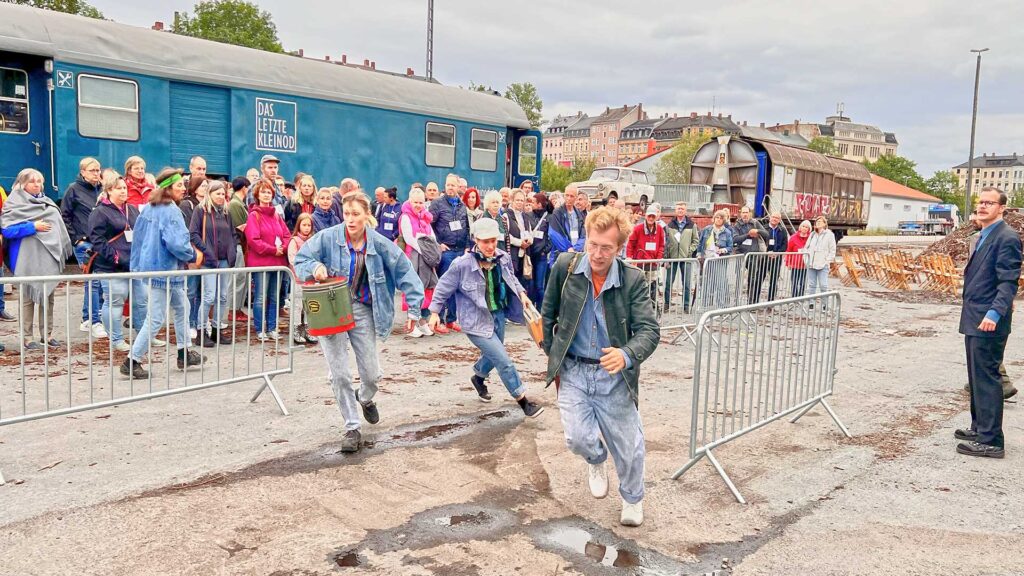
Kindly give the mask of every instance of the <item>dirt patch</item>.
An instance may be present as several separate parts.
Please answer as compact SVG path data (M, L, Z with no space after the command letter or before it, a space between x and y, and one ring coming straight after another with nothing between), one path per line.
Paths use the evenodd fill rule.
M440 361L458 363L474 363L479 357L480 353L476 348L460 347L449 347L444 349L427 352L410 352L405 355L406 358L414 360L422 360L432 362Z
M938 335L937 331L933 329L929 328L921 328L923 329L909 330L901 330L896 332L897 335L904 337L934 337Z
M916 407L914 411L883 425L881 430L872 433L842 439L840 443L849 445L866 446L873 448L879 460L890 460L902 457L913 451L912 440L928 435L954 415L964 410L965 399L961 393L944 391L940 392L929 391L924 393L937 395L940 401L932 404Z
M947 293L931 291L879 291L865 290L866 293L877 298L893 302L916 304L942 304L956 306L960 306L961 302L960 298Z

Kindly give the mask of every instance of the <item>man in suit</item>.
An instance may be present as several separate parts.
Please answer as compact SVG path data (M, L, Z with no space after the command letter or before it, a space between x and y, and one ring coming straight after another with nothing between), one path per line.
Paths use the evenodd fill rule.
M1002 429L1003 399L999 367L1003 360L1006 342L1011 330L1013 300L1016 294L1021 271L1022 247L1018 234L1002 220L1008 195L996 188L986 187L981 190L977 204L977 222L981 229L979 239L964 271L963 303L959 330L965 337L972 420L970 428L955 430L955 438L965 441L958 444L957 453L974 456L1004 458L1004 439Z

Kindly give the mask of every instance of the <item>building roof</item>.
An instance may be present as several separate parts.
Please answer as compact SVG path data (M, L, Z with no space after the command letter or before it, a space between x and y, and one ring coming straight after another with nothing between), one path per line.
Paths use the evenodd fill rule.
M563 138L576 138L589 136L591 126L597 118L594 117L584 116L568 127L563 132Z
M932 203L942 203L941 199L874 174L870 175L872 180L871 194L880 196L893 197L911 200L925 201Z
M826 124L817 124L821 136L834 137L835 135L834 130L832 125Z
M679 132L686 128L693 127L706 127L715 128L727 133L740 133L740 127L729 116L691 115L667 119L653 130L652 135L657 139L675 139L679 137Z
M898 144L895 134L890 132L886 132L885 135L885 142L889 144Z
M567 128L582 118L588 116L581 112L574 115L565 115L567 116L557 115L546 128L545 133L550 134L553 129L563 128Z
M878 134L883 134L883 132L878 128L874 126L846 121L836 121L832 126L836 129L848 130L856 132L864 132Z
M672 150L672 148L664 148L664 149L656 151L636 159L623 165L623 166L627 167L631 167L641 162L652 159L658 156L668 152Z
M61 62L106 68L188 82L221 86L227 85L274 93L280 93L500 126L531 128L524 111L511 100L487 94L420 80L283 54L279 54L143 28L34 8L3 3L0 12L4 17L4 25L0 30L0 50L42 56Z
M632 106L624 105L622 107L612 108L606 108L605 112L595 118L592 124L603 124L617 122L639 107L636 105Z
M973 165L975 169L982 168L997 167L1020 166L1024 166L1024 156L1019 156L1015 153L1008 155L993 155L985 154L981 157L975 157ZM966 161L965 163L952 167L955 169L966 169L970 167Z
M649 138L654 128L666 120L664 118L655 118L651 119L643 119L622 128L619 140L641 139L645 139Z

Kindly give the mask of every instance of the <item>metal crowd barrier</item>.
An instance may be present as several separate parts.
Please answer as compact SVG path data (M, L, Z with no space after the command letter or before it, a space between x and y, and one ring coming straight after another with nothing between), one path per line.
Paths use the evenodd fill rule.
M685 335L694 344L697 322L703 313L742 305L802 296L806 289L806 267L807 255L802 253L750 253L743 255L730 255L714 258L701 258L642 260L626 260L646 272L653 303L661 328L681 331L673 338L672 344Z
M0 427L24 422L200 390L251 380L262 380L262 384L250 401L254 402L268 389L283 415L289 414L273 382L273 378L293 371L292 336L299 314L277 315L278 338L258 339L253 325L257 317L269 322L269 288L280 287L281 278L295 278L287 267L194 269L165 272L89 274L29 277L5 276L2 282L15 285L18 321L0 324L0 339L8 348L0 357L5 376L0 382ZM185 282L184 315L187 326L190 307L186 286L194 282L201 303L204 288L209 289L214 304L198 308L208 316L198 321L200 329L208 320L216 334L213 339L201 329L194 340L176 333L171 283L153 284L158 279L178 278ZM123 375L120 367L130 352L115 349L110 337L117 327L125 340L133 345L155 303L162 305L164 322L145 342L142 364L148 375L142 380ZM90 323L96 311L108 336L98 338L82 327L83 301ZM29 302L26 288L32 285L53 287L53 301ZM99 289L110 305L95 311L88 291ZM178 357L196 352L205 357L200 364L179 366ZM184 353L176 351L179 340L184 343ZM262 289L263 298L256 298L255 289ZM301 303L297 302L290 309L301 310ZM128 310L122 321L122 307ZM279 309L285 303L278 298ZM15 303L9 298L8 309Z
M696 331L695 359L689 452L690 460L671 476L675 480L706 456L739 503L746 502L711 451L718 447L793 413L793 423L820 403L847 438L850 434L825 399L832 394L836 361L841 301L837 291L814 295L706 312L701 318Z

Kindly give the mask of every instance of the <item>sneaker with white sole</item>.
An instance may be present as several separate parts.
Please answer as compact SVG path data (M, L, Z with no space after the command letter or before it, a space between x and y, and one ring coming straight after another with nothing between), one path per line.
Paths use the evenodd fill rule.
M115 343L112 346L115 351L122 352L127 352L131 350L131 346L124 340L121 340Z
M620 518L620 524L625 526L636 527L640 526L643 523L644 517L643 513L642 500L634 504L623 501L623 505Z
M167 344L167 342L161 339L154 337L152 337L150 341L153 348L161 347L165 347Z
M194 340L198 336L198 332L197 329L193 328L189 328L189 338Z
M104 327L101 323L94 323L91 327L91 336L95 339L101 339L109 337Z
M607 463L606 461L599 464L588 464L588 482L591 493L594 498L601 499L606 497L608 493Z
M279 340L280 336L279 332L276 330L272 330L268 332L267 333L267 337L274 340Z
M420 330L420 326L416 324L411 331L409 331L407 335L412 338L418 338L422 337L426 335Z
M433 330L431 329L427 323L424 323L417 325L424 336L433 336L434 334Z
M92 329L92 323L88 320L86 320L81 323L79 327L79 331L89 333Z
M256 339L261 342L265 342L268 338L266 333L264 332L260 332L256 334Z

